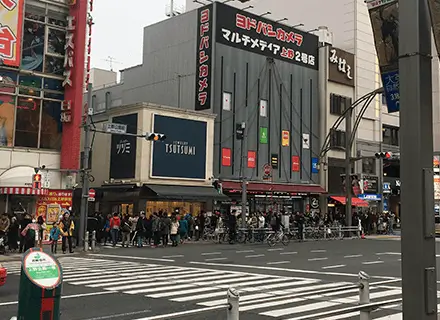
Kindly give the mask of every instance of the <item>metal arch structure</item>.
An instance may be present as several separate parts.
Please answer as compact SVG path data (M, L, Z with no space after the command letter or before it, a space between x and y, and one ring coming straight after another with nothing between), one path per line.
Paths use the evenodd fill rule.
M370 104L376 96L376 95L384 92L383 88L381 87L363 96L357 100L339 116L330 129L324 141L319 154L320 161L332 148L330 145L331 132L339 127L342 122L347 116L347 114L352 112L356 107L363 103L363 104L356 118L350 137L346 137L350 142L350 149L353 145L356 133L362 119L362 118Z

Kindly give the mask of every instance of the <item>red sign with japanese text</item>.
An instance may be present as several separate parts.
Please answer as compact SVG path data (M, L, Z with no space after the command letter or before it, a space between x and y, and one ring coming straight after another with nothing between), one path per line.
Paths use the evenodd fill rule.
M293 173L294 172L299 172L300 170L300 157L298 156L292 156L292 165L291 165Z
M52 224L58 221L59 217L62 213L62 209L67 209L72 207L72 199L73 193L69 190L49 190L47 195L41 196L38 198L37 205L37 216L43 216L47 224Z
M227 148L222 148L222 166L226 166L230 167L232 164L231 149Z
M0 0L0 61L7 66L19 67L21 59L21 45L22 39L23 17L23 12L24 0Z
M212 36L213 26L212 22L213 18L213 5L209 5L198 9L197 48L197 66L196 70L197 74L196 79L196 93L195 110L205 110L211 108L211 90L210 86L212 59L212 49L213 41Z
M248 158L247 164L248 168L256 168L256 152L254 151L248 151Z

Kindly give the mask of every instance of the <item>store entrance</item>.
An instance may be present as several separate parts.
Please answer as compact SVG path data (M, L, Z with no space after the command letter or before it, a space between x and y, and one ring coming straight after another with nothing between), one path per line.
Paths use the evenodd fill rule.
M124 203L120 204L116 204L112 205L112 212L116 212L121 214L122 216L126 215L131 216L133 215L134 206L133 203Z
M200 202L196 202L174 201L147 201L146 210L146 215L149 216L155 212L161 211L166 212L170 215L177 207L181 213L185 214L190 213L194 215L199 214L204 208L204 203Z

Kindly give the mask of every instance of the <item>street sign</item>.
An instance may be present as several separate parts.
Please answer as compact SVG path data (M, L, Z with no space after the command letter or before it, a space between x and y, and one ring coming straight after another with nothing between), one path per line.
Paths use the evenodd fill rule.
M96 191L93 189L89 189L89 192L88 201L93 202L95 201Z
M18 310L17 319L35 319L35 315L41 315L41 319L50 319L59 320L60 314L60 304L62 288L62 278L63 278L61 266L54 256L44 252L39 248L32 248L25 253L22 259L22 263L20 279Z
M264 175L269 176L271 175L272 169L271 165L269 164L265 164L263 167L263 169Z
M123 124L113 123L105 123L104 125L104 129L107 133L120 134L125 134L127 131L127 125Z

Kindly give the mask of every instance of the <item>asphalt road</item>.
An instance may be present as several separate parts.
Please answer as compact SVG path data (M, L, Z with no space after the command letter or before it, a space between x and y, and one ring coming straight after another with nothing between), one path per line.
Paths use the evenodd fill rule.
M132 320L144 320L152 316L215 306L225 303L226 291L231 286L241 290L240 319L250 320L269 319L289 319L316 320L357 319L356 313L348 312L339 317L329 317L325 312L357 304L358 289L351 289L341 292L322 294L323 290L357 283L359 270L365 271L372 277L371 282L400 279L400 241L380 240L338 240L318 242L292 243L286 247L281 245L271 248L264 244L250 244L240 245L197 243L188 244L174 248L102 248L99 253L84 255L61 255L59 258L64 270L63 300L61 305L62 319L73 320L104 320L109 319ZM0 309L1 319L9 319L16 314L20 266L20 260L2 262L8 269L9 274L6 286L0 288ZM400 282L379 285L371 290L372 301L388 300L400 297ZM379 320L392 314L392 319L401 319L400 306L396 305L376 312L374 318ZM198 316L185 316L183 320L225 319L225 311L214 311ZM440 242L437 249L440 254Z

